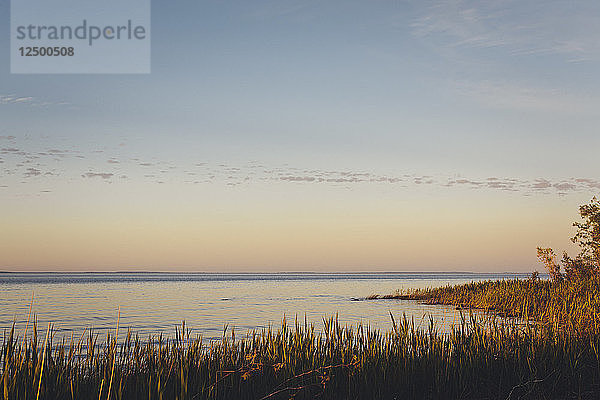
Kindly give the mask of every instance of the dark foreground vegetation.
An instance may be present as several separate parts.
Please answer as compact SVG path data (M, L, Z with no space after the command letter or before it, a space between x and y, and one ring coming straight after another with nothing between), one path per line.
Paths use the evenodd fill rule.
M343 327L330 318L323 333L317 335L311 326L303 324L273 332L268 330L238 341L233 334L207 346L201 340L179 335L175 340L158 339L142 342L130 335L124 343L117 345L114 338L97 345L95 335L86 335L85 344L75 341L65 345L38 341L36 335L24 346L15 336L9 335L2 347L2 382L4 399L266 399L313 398L336 399L562 399L597 399L600 392L600 339L598 335L578 336L568 331L542 327L465 322L448 334L437 333L434 328L418 331L408 319L397 321L390 332L383 333L363 327Z
M220 341L208 343L190 337L183 327L172 340L159 337L141 341L130 332L122 343L110 337L100 342L92 332L64 343L54 343L50 332L38 336L35 326L29 340L20 339L14 330L5 333L0 357L2 394L4 399L288 399L600 399L600 277L598 272L600 256L600 207L596 200L581 209L584 219L574 240L582 246L582 252L574 260L564 255L562 267L556 264L551 249L539 249L540 256L550 269L551 281L541 280L534 274L529 280L474 283L458 286L401 293L392 296L469 308L480 308L499 314L518 317L522 322L495 317L476 320L469 315L449 332L438 332L432 322L428 329L417 329L412 321L404 318L396 322L392 315L390 332L372 330L365 326L343 327L333 318L324 321L324 330L317 333L307 322L289 327L284 323L280 331L264 330L239 339L231 332Z

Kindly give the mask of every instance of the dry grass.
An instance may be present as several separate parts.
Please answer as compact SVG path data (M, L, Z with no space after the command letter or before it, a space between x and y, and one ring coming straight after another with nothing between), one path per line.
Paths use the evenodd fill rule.
M287 399L291 398L358 399L436 399L599 398L600 362L598 354L600 339L598 335L579 336L551 326L535 324L525 328L497 320L488 325L467 319L450 333L438 333L432 322L428 329L416 329L414 323L405 317L397 322L392 319L392 329L388 332L372 330L365 326L343 327L333 318L325 320L325 330L317 333L312 325L296 322L291 328L284 322L282 329L252 332L241 340L232 332L223 335L222 340L206 344L201 338L191 338L184 328L177 330L174 340L159 336L142 341L129 331L124 341L117 343L113 336L101 342L93 333L56 344L51 333L47 342L39 343L36 324L28 341L19 340L14 329L5 333L1 355L2 371L1 378L3 399L34 399L39 388L39 399Z
M404 293L397 293L387 296L370 296L370 299L390 298L420 300L428 304L454 305L460 308L486 310L500 315L532 320L557 330L561 329L573 335L588 335L600 333L600 275L593 275L589 279L569 280L554 282L539 279L486 281L438 288L412 290Z

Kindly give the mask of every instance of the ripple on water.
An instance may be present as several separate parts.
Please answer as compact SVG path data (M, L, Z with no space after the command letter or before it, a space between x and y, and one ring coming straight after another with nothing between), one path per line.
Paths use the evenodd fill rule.
M374 293L385 294L400 289L429 287L480 280L519 277L519 275L427 274L168 274L0 274L0 329L10 329L14 319L18 330L24 330L31 299L31 292L35 293L33 311L38 322L38 331L46 328L47 324L54 323L59 336L81 335L82 331L91 329L100 335L115 329L119 306L121 310L120 325L125 333L128 327L143 337L160 334L172 336L183 320L193 333L209 339L221 338L225 325L243 334L252 329L279 328L284 314L290 324L297 317L303 323L305 315L308 321L321 330L323 318L337 314L340 322L344 324L365 323L374 328L391 329L390 311L399 318L404 314L426 327L431 317L444 328L460 317L451 307L421 305L415 302L390 300L366 301L350 301L354 298L363 298Z

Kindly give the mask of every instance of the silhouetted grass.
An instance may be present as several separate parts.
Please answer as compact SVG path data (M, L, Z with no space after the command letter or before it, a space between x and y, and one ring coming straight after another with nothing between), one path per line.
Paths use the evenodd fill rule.
M191 338L183 326L172 340L159 336L143 341L129 331L124 341L118 343L113 336L100 341L97 335L88 333L80 337L54 344L52 331L43 333L47 340L40 343L35 323L29 340L19 340L14 328L5 334L1 353L2 373L0 382L4 399L103 399L299 399L311 398L332 399L438 399L597 398L600 394L600 339L597 334L575 335L565 329L556 329L551 325L532 324L525 327L496 320L485 322L465 319L449 333L439 333L431 320L429 329L416 329L413 321L405 317L396 323L392 317L392 329L388 332L373 330L366 326L341 326L335 318L325 319L323 331L316 333L313 325L296 323L291 328L284 322L280 330L265 329L240 339L232 332L223 335L222 340L206 343L200 338ZM545 288L546 283L538 283L534 287ZM500 285L519 285L508 282Z

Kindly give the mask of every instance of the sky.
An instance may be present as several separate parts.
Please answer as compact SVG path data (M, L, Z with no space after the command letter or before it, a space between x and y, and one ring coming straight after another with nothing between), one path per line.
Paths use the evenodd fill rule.
M0 270L9 271L439 271L543 271L536 259L536 245L574 252L570 239L579 206L600 193L600 74L600 3L596 1L292 1L152 1L150 74L10 74L9 1L0 1L0 157Z

